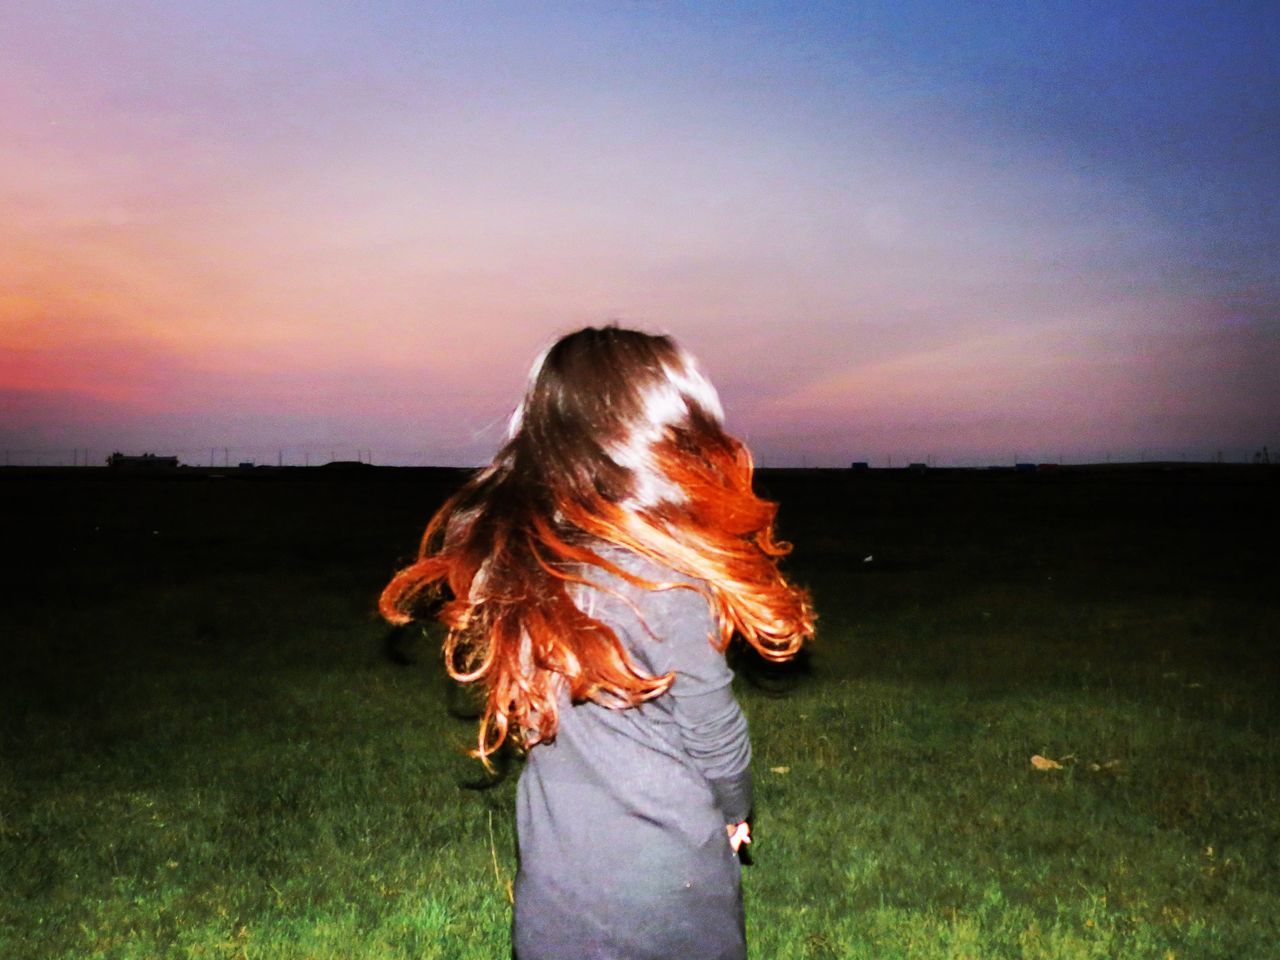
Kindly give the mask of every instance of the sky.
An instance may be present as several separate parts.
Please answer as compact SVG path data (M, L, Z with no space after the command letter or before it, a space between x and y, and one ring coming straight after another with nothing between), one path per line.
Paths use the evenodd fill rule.
M767 467L1180 459L1248 459L1264 445L1280 452L1280 3L1160 1L983 3L363 2L54 0L0 6L0 446L8 463L100 463L109 452L176 454L185 462L320 463L333 457L396 464L481 465L496 451L535 354L559 334L608 321L673 335L697 355L722 394L728 426Z

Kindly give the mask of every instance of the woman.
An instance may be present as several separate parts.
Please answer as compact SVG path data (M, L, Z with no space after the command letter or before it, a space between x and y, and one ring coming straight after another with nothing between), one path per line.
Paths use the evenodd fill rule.
M444 649L449 671L459 682L480 684L486 696L476 755L485 761L509 739L528 753L516 800L520 866L515 882L514 949L520 960L596 958L690 960L746 957L737 849L749 840L751 793L748 730L731 690L723 649L735 633L773 661L791 658L814 627L808 597L781 578L775 561L790 548L771 536L776 507L752 494L752 461L745 447L722 430L719 398L692 358L669 338L608 326L584 329L560 339L535 362L525 397L512 418L507 441L496 457L440 509L426 528L418 561L397 574L381 595L381 611L392 622L407 622L421 601L443 587L451 595L438 614L449 630Z

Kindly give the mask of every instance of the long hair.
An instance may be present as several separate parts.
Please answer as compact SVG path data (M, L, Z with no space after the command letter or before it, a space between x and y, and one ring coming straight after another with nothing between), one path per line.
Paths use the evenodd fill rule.
M448 630L443 649L448 673L459 682L480 684L486 696L475 755L485 762L510 737L523 747L555 737L560 690L566 687L573 702L591 700L615 708L633 706L666 692L675 676L651 677L636 669L612 628L586 613L574 599L599 568L646 589L696 589L709 599L719 628L708 640L722 650L736 633L769 660L787 660L813 632L814 614L807 594L784 580L776 563L791 547L772 535L776 506L752 493L753 462L746 446L723 431L719 397L692 358L670 338L610 326L584 329L557 340L533 365L526 394L511 419L506 442L496 456L441 507L427 525L416 561L398 572L381 593L379 609L388 622L406 623L430 600L444 598L436 614ZM695 581L648 582L610 561L607 545L621 546Z

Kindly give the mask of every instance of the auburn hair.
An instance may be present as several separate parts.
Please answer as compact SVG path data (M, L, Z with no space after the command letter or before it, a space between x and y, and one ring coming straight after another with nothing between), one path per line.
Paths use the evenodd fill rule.
M770 661L790 659L813 632L814 616L807 593L784 580L776 561L791 548L772 534L777 506L752 491L753 461L746 447L723 430L719 397L692 357L670 338L611 326L583 329L558 340L534 362L526 393L511 419L506 441L490 465L480 470L440 507L426 527L416 561L397 572L381 593L378 609L390 623L407 623L431 600L443 599L435 615L449 630L443 645L447 670L459 682L479 684L486 695L475 755L484 761L510 737L521 747L552 738L556 731L558 698L565 687L574 703L590 700L615 708L634 706L667 691L675 675L649 676L636 668L613 629L585 611L579 602L595 568L647 589L696 589L708 598L719 628L707 640L723 650L736 633ZM609 544L628 549L692 580L647 581L623 569L609 558Z

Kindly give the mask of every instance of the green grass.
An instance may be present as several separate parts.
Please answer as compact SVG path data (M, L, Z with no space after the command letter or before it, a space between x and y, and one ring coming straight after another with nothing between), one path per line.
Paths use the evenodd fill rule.
M1275 482L1118 478L1016 484L1011 478L768 476L798 551L789 569L814 588L822 629L804 669L764 675L744 661L739 694L752 726L757 784L755 863L744 874L753 958L1275 958L1280 940L1280 711L1278 707ZM474 729L435 661L431 637L409 637L413 667L389 661L371 600L446 487L442 482L119 483L5 478L0 490L24 562L0 621L6 668L0 688L0 958L492 958L508 956L514 778L477 790L478 768L463 756ZM1033 753L1061 761L1061 770L1033 770Z

